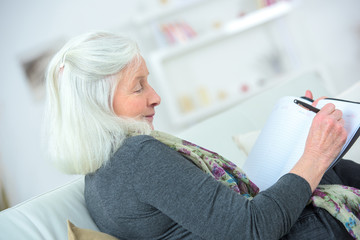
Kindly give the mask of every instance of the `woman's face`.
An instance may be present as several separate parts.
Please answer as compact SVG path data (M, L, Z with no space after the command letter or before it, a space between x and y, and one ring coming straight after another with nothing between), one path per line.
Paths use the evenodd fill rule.
M153 130L153 120L155 113L155 106L160 105L161 98L149 84L147 80L149 73L145 62L143 58L141 58L141 62L139 67L135 69L134 64L130 65L120 73L116 76L122 79L120 79L116 90L115 91L113 102L113 107L116 115L120 116L133 118L139 120L146 120L150 125Z

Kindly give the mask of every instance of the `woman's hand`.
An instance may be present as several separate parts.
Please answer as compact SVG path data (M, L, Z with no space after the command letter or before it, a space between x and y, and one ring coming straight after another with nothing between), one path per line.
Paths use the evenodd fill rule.
M329 103L324 106L316 115L313 120L306 143L304 153L298 162L291 171L291 172L301 176L309 182L312 190L316 188L326 170L342 149L347 137L347 133L344 127L344 122L341 111L335 108L335 105ZM305 96L312 99L312 93L308 90ZM314 107L317 103L321 98L313 102Z

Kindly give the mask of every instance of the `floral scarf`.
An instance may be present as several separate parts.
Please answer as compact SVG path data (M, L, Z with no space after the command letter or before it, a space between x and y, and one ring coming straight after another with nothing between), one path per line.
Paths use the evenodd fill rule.
M217 153L213 152L189 142L159 131L152 131L151 136L180 153L190 160L205 172L227 186L234 191L240 194L250 200L257 195L259 189L246 175L240 168ZM349 233L355 239L360 239L360 191L359 189L338 185L319 185L317 189L314 191L310 201L314 206L322 208L328 211L330 214L341 222Z

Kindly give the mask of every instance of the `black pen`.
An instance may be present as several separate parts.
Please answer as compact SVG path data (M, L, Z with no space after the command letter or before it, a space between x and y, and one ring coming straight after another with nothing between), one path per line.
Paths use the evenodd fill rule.
M294 99L294 103L306 109L315 113L319 112L321 110L311 105L296 99Z

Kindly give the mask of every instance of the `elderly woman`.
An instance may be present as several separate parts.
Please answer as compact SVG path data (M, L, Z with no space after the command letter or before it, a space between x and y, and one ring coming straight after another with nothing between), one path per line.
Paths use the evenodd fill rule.
M58 167L66 173L85 175L85 199L89 212L100 230L122 239L320 239L346 239L356 235L354 228L348 228L324 209L308 203L319 183L345 184L346 180L359 186L359 178L354 180L349 177L343 163L338 164L338 172L331 170L324 174L329 165L339 152L346 138L342 113L330 104L322 108L313 121L303 155L292 170L266 191L258 192L257 188L238 167L217 154L172 136L153 130L153 120L155 116L155 108L162 100L148 82L149 72L136 44L127 38L106 32L95 32L76 37L67 43L54 57L49 66L47 77L48 106L47 111L47 130L50 156ZM359 166L352 162L342 161L354 168ZM312 97L308 91L307 97Z

